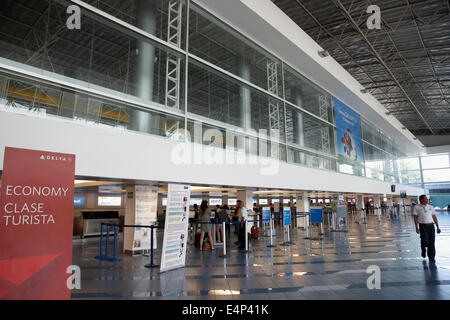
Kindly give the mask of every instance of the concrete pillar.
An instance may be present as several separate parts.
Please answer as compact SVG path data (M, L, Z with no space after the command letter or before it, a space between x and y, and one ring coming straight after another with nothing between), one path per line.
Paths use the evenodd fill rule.
M357 210L363 210L365 208L364 199L364 195L361 194L356 196L356 206Z
M300 111L296 111L295 126L294 130L295 134L296 143L301 146L304 146L304 122L303 115ZM292 92L294 99L296 105L301 106L303 105L302 98L301 90L296 88L295 87L292 91ZM296 157L295 161L305 165L305 155L306 154L302 153L300 155L296 155Z
M296 200L297 201L296 208L297 212L309 212L310 206L308 198L308 194L305 190L303 193L297 195ZM307 228L309 224L309 217L297 217L297 227L303 229L304 229L305 225Z
M135 95L146 101L153 101L153 90L155 59L155 47L151 44L147 42L138 40L136 52L134 76L133 82L135 86ZM156 35L157 21L157 6L158 0L137 0L137 11L136 21L139 28L153 35ZM152 121L155 121L150 113L138 110L132 110L130 113L130 129L142 132L152 133Z
M244 85L239 86L240 98L241 122L242 129L246 130L251 129L251 92L249 88ZM238 65L238 72L239 76L245 80L250 81L250 67L249 63L244 57L239 58L237 63Z

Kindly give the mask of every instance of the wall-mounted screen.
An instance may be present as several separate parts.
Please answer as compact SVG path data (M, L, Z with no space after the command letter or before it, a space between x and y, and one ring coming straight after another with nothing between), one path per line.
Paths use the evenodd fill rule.
M289 204L291 200L289 199L283 199L283 203L285 204Z
M233 199L229 198L228 201L228 205L230 205L235 206L237 202L237 199Z
M266 199L259 199L259 204L263 205L267 205L268 204L268 200Z
M209 199L209 203L211 206L215 205L213 206L218 205L222 205L222 199L220 198L211 198Z
M121 202L122 198L117 196L99 196L98 199L98 206L121 206Z
M200 198L190 198L190 206L194 206L192 205L197 204L199 206L201 205L202 199Z

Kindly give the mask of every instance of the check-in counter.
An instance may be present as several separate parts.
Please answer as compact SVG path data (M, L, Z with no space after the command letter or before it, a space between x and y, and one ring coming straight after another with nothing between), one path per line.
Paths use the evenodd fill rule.
M119 224L119 211L86 211L82 212L83 222L83 228L81 237L83 238L86 236L100 236L101 223ZM110 233L114 233L114 227L110 227ZM103 233L106 234L106 226L104 226Z

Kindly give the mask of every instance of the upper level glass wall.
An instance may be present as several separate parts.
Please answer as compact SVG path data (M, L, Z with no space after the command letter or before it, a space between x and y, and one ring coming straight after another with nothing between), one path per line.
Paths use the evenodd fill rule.
M212 120L222 122L224 126L232 129L253 130L255 134L264 129L266 135L270 135L270 129L279 129L279 137L281 142L285 142L284 123L284 107L281 101L237 81L199 63L194 62L189 64L188 82L188 112L197 115L200 120L204 116L205 121ZM269 116L271 111L275 119L275 120Z
M286 100L314 114L331 123L334 123L333 112L331 101L331 95L308 80L303 76L287 65L284 65L284 74L285 96Z
M61 26L60 16L67 16L65 6L51 2L48 15L43 16L37 20L36 24L28 29L22 26L29 24L30 17L26 14L10 17L17 20L17 26L7 28L5 24L0 23L3 35L0 50L0 56L35 68L36 72L48 71L67 81L84 87L98 90L110 94L125 96L142 103L162 108L169 107L173 112L184 113L184 56L169 50L117 24L106 24L101 17L93 15L83 15L82 26L81 30L69 30L65 25ZM39 5L48 5L48 1L38 0ZM13 30L22 30L20 34L15 34ZM50 40L45 46L45 38ZM175 74L177 81L172 81ZM31 9L29 14L34 14Z
M186 4L184 0L124 0L111 2L107 0L82 0L92 6L123 21L136 27L158 38L182 49L185 49L186 29ZM169 29L169 21L172 22Z
M281 67L281 62L247 39L208 13L192 4L189 19L190 24L189 29L189 52L207 61L216 66L221 68L278 96L283 97Z

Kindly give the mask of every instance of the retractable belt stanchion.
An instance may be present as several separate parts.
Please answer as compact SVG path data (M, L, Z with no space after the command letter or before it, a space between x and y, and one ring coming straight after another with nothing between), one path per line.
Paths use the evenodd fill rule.
M110 257L108 260L113 261L119 261L121 260L117 258L116 248L117 250L117 225L114 225L114 234L113 251L113 256L112 260Z
M159 265L155 265L154 262L154 226L151 226L151 240L150 257L150 264L145 265L146 268L154 268L159 267Z
M99 255L94 257L96 258L94 259L97 259L102 260L103 256L103 251L102 253L103 245L103 227L104 223L101 223L100 230L100 244Z
M275 247L275 245L273 243L273 220L271 214L270 217L269 223L270 235L270 245L267 245L267 247Z
M107 224L106 227L107 227L106 229L107 231L106 238L105 251L104 258L107 258L108 256L109 239L109 224Z
M245 248L244 252L249 252L248 240L247 227L247 221L244 220L244 230L245 244Z
M226 257L227 253L226 252L226 231L225 233L226 227L226 222L223 222L222 225L223 230L222 233L223 250L223 254L221 255L218 256L220 257Z

